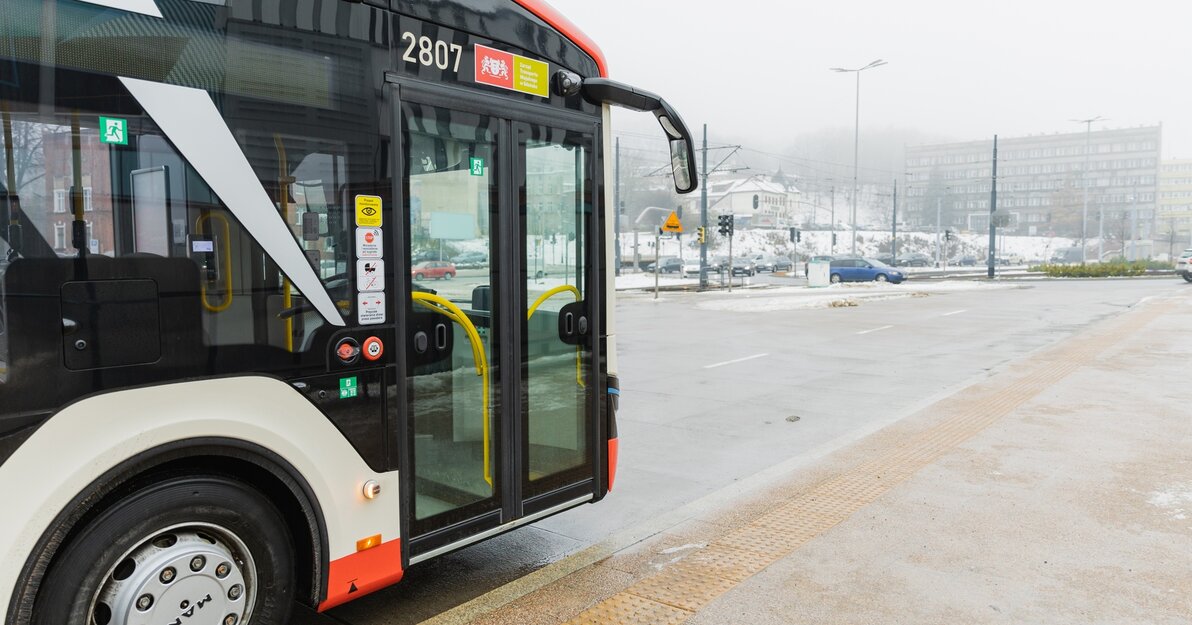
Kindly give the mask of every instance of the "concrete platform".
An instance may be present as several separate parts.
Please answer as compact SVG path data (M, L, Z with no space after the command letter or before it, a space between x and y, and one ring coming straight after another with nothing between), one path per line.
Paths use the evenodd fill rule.
M658 623L1192 623L1192 367L1192 296L1179 294L1155 299L1007 366L1000 373L928 405L912 415L810 465L793 467L746 487L732 500L688 506L639 532L586 550L428 621L435 624Z

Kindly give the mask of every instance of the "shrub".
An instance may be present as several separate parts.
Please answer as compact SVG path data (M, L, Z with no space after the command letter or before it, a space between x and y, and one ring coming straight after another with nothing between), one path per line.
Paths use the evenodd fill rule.
M1041 271L1050 277L1071 278L1085 278L1135 276L1143 275L1148 269L1148 263L1144 261L1132 262L1117 261L1104 263L1069 265L1047 264L1031 268L1031 271Z

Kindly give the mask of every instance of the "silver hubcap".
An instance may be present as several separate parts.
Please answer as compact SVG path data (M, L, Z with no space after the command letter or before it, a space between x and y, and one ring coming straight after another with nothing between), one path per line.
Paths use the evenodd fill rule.
M153 625L182 622L188 625L242 625L249 622L256 595L256 568L247 547L231 532L215 525L193 524L168 528L144 540L126 554L107 575L91 603L91 625Z

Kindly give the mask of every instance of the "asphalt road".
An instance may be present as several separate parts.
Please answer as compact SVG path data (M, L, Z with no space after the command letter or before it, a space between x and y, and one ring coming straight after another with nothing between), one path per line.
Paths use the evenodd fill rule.
M597 505L585 506L410 569L402 583L331 612L327 621L363 625L417 623L624 530L721 490L783 462L836 448L904 415L931 398L976 380L1042 347L1059 342L1092 322L1121 312L1149 296L1192 287L1177 280L1050 281L886 300L861 300L859 307L794 309L782 305L790 296L766 290L739 290L734 293L663 293L657 302L647 293L622 294L618 306L620 376L622 385L619 472L615 492Z

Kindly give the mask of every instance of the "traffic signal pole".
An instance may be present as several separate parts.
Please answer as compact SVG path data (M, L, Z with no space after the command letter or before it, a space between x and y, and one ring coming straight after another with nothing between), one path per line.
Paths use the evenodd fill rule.
M707 124L703 124L702 162L701 205L701 232L706 233L708 224L708 168L707 159L708 155L707 138ZM700 249L700 274L699 291L707 289L707 247L706 234L702 238Z

